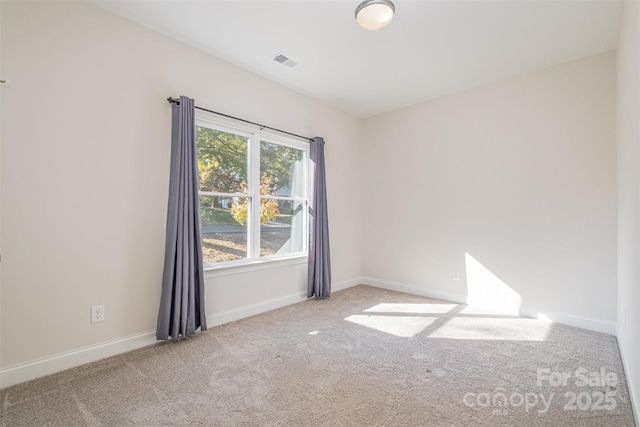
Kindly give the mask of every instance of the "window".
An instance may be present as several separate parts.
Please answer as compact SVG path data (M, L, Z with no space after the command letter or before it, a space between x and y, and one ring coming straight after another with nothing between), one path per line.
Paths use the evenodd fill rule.
M260 133L225 127L199 118L196 122L196 140L198 160L201 227L204 264L209 267L242 264L259 259L274 259L307 254L308 181L307 177L309 144Z

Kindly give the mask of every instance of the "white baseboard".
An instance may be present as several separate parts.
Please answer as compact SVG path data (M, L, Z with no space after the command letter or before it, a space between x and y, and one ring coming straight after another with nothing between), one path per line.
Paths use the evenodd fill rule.
M95 361L157 343L155 336L155 331L151 330L50 356L11 366L0 370L0 389ZM207 317L208 326L212 327L269 311L306 300L306 293L298 293L277 298L219 313ZM332 291L337 291L361 284L463 304L466 304L466 296L411 286L365 277L332 284ZM541 314L550 320L555 322L611 334L616 334L615 324L531 307L521 307L521 315L537 318Z
M252 316L270 311L303 301L307 299L306 293L298 293L257 303L256 304L248 305L227 311L214 314L207 317L207 327L214 327Z
M155 336L155 330L152 330L113 340L103 342L98 344L77 349L38 359L5 368L0 371L0 389L61 371L122 353L157 343Z
M332 292L337 291L343 290L348 288L362 284L364 284L363 281L363 277L359 277L357 278L346 281L341 282L334 284L332 284Z
M252 316L283 307L303 301L307 299L307 292L298 293L265 301L250 305L244 306L231 310L225 312L217 313L207 317L207 325L211 327L220 325ZM357 278L352 280L331 284L332 292L342 290L362 283L362 278Z
M0 370L0 388L4 388L85 364L154 344L158 342L155 337L155 329L85 347L80 348L23 363L11 366ZM254 304L241 307L221 313L217 313L207 317L207 326L212 327L269 311L303 301L307 299L305 292L272 299ZM342 290L362 283L361 278L332 284L332 291Z
M613 322L609 322L596 319L592 319L559 312L527 306L521 306L519 309L519 314L526 317L539 318L543 318L553 322L612 335L616 335L616 324ZM466 295L450 293L424 288L396 283L367 277L362 278L364 284L385 289L391 290L448 301L460 304L468 304L468 299Z
M636 427L640 427L640 400L639 402L640 397L637 393L630 375L630 371L628 368L628 361L625 355L625 343L620 335L616 332L617 340L623 366L627 380L627 385L629 393L629 399L630 399L636 425Z
M466 304L466 296L450 293L419 287L382 280L367 277L363 277L363 284L389 290L411 294L430 298L443 300L460 304Z
M547 319L555 323L557 323L612 335L616 335L616 323L573 315L540 308L525 306L520 306L520 314L526 317Z

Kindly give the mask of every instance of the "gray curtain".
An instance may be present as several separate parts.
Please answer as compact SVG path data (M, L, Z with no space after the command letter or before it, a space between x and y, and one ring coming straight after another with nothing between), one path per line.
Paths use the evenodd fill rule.
M179 104L172 103L172 131L170 179L164 266L161 297L156 336L158 340L165 340L170 337L176 339L192 334L199 328L206 330L206 323L202 250L200 230L198 186L198 176L195 139L195 101L181 95Z
M310 155L313 171L313 187L310 202L309 250L308 269L308 297L325 298L330 296L331 290L331 274L327 204L324 149L324 139L320 137L314 137L311 143Z

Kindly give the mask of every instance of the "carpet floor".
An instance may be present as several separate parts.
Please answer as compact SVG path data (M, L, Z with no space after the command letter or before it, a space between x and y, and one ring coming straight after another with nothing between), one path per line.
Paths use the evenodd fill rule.
M500 315L462 305L364 286L358 286L334 293L327 300L310 300L260 315L212 328L183 341L162 343L0 390L1 426L421 426L634 426L634 420L617 343L613 336L517 316Z

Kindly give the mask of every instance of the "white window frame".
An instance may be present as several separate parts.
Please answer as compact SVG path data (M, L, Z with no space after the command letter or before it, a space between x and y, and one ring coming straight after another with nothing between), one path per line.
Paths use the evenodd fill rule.
M198 192L199 196L240 196L248 199L249 213L247 221L247 258L209 263L204 263L205 271L239 268L241 272L253 266L257 268L270 268L266 263L276 266L302 263L301 258L306 258L308 254L309 199L311 184L309 172L310 168L310 161L309 157L310 149L309 143L299 141L266 131L260 131L214 119L205 114L196 113L195 126L204 127L223 132L235 134L247 138L248 163L247 168L247 178L248 194L240 193ZM260 240L261 236L260 219L260 202L263 198L268 199L296 201L301 202L306 206L304 210L302 251L278 255L260 256ZM260 195L260 147L262 141L301 150L303 152L304 176L304 197Z

